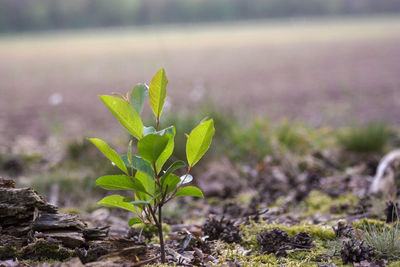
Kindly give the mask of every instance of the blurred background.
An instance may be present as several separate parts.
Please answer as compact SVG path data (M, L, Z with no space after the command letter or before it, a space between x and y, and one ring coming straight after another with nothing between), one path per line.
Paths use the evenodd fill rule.
M217 110L226 110L238 117L261 116L273 121L283 117L293 120L301 120L313 126L340 125L379 120L394 124L400 124L400 15L400 2L395 0L334 0L330 1L310 0L237 0L233 1L221 0L190 1L182 0L69 0L0 0L0 139L14 140L17 135L28 135L42 141L52 134L73 137L88 134L122 132L95 95L114 92L127 93L138 82L149 83L153 74L163 66L169 78L168 101L171 111L177 112L209 103Z

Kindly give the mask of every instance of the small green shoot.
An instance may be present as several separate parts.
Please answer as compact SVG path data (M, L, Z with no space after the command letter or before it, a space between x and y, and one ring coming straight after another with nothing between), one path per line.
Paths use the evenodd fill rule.
M105 95L99 96L102 101L130 134L137 139L137 149L138 155L133 155L132 142L128 143L128 154L121 156L105 142L97 138L89 139L111 162L121 170L123 174L103 176L97 179L95 185L108 190L120 190L135 191L130 197L115 195L108 196L97 202L105 206L121 208L133 212L137 216L127 221L130 226L140 223L153 225L157 227L160 241L161 261L165 263L165 252L162 225L162 207L168 202L176 197L185 196L204 197L202 192L198 187L184 185L194 180L190 173L193 166L200 160L210 147L215 130L213 119L204 120L187 135L186 149L187 167L186 174L180 177L172 173L178 169L186 167L186 163L182 161L176 161L163 172L164 165L173 153L174 147L175 127L173 126L160 130L159 127L165 99L168 80L162 68L153 78L149 87L143 84L136 85L130 95L123 96L118 94L114 96ZM143 109L144 102L148 95L150 106L155 116L156 122L155 128L151 126L147 127L143 125L140 115Z

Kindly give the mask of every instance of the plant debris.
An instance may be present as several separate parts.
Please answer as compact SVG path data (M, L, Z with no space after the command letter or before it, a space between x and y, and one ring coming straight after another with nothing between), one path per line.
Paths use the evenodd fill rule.
M219 220L218 220L214 218L209 218L203 226L203 231L206 236L208 236L208 240L215 240L220 239L228 243L232 243L236 242L237 243L241 241L240 231L238 227L234 225L234 221L232 220L228 220L223 217Z
M288 233L278 228L274 228L272 229L268 229L263 231L257 235L258 244L260 245L261 249L260 253L267 254L273 253L279 257L285 257L287 254L287 250L290 250L298 248L301 249L310 249L315 245L313 245L311 236L305 232L300 232L293 237L289 237Z
M343 241L343 245L341 251L340 251L343 264L352 263L359 263L363 261L372 261L375 254L374 249L372 246L365 245L363 241L347 240Z

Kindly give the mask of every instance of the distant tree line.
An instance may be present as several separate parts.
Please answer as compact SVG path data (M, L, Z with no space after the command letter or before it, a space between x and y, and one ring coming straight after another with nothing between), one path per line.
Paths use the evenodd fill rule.
M214 21L247 20L252 19L305 16L327 16L332 15L386 13L400 12L400 0L395 0L0 0L0 32L44 30L71 28L103 27L114 26L159 24L170 23L190 23Z

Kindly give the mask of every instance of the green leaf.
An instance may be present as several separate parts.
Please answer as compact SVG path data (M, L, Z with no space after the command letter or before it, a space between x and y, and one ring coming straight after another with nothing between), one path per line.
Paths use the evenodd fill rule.
M137 171L134 178L135 182L137 180L141 182L148 193L153 196L155 191L155 185L154 178L142 172L138 171ZM135 192L136 199L139 200L147 200L151 197L147 194L145 194L141 192Z
M99 186L107 190L136 190L135 185L130 177L129 177L125 175L106 175L108 176L103 176L98 178L95 183L95 186Z
M142 158L138 156L132 155L131 158L131 162L128 161L128 157L126 156L122 156L122 158L126 165L137 170L142 172L148 175L153 178L154 176L154 171L150 163Z
M142 223L142 220L139 218L132 218L128 221L128 225L131 226L135 225L136 224Z
M99 186L107 190L133 190L137 192L140 192L147 193L147 192L144 186L140 180L134 179L128 176L124 175L106 175L108 176L103 176L98 178L95 183L95 186Z
M137 84L133 89L131 93L131 95L130 104L135 108L136 112L140 115L142 112L144 104L145 98L146 98L148 93L148 89L146 85L142 84Z
M151 203L152 199L148 199L150 200L138 200L128 202L136 206L142 207L146 206Z
M173 174L169 174L164 180L162 183L162 189L164 193L167 188L167 194L171 193L178 185L181 181L181 179L177 176ZM168 185L168 189L167 187Z
M175 197L184 196L192 196L197 197L204 198L204 196L202 192L199 188L192 186L188 186L180 189L175 195Z
M186 153L189 166L192 167L198 162L208 149L212 141L213 136L215 131L213 121L211 118L210 120L200 123L197 127L193 129L188 137L186 148Z
M136 207L128 202L124 201L124 197L119 195L110 195L112 196L108 196L99 201L98 204L100 204L104 206L112 207L116 207L124 209L132 212L137 213Z
M138 114L134 108L130 104L124 100L116 97L105 95L101 95L100 98L103 102L109 109L111 112L119 121L133 136L139 140L143 137L143 124Z
M170 126L160 131L156 131L154 127L144 127L144 136L148 135L149 134L166 135L169 137L169 141L166 148L162 154L160 156L156 164L157 169L158 173L160 172L163 166L173 152L174 146L175 128L174 126Z
M169 139L167 135L165 135L149 134L141 139L138 143L138 155L152 164L155 164L158 159L165 149L169 141Z
M115 92L110 93L114 96L123 100L125 100L125 97L119 93Z
M163 183L163 181L166 177L173 172L178 169L186 166L185 162L181 161L175 161L167 170L161 177L160 180L161 183Z
M168 134L171 135L175 135L175 128L174 126L170 126L166 128L159 131L156 131L155 134L162 135Z
M184 184L190 183L193 179L193 176L189 174L187 174L180 177L180 181L178 185L178 186Z
M167 161L172 154L174 149L174 144L175 130L174 126L171 126L157 133L163 132L168 136L169 140L167 145L165 149L160 156L156 163L157 172L159 173L161 170L166 161Z
M175 135L175 130L174 126L170 126L164 129L157 131L156 130L154 127L150 126L148 127L144 126L143 131L144 136L148 135L149 134L165 135L166 134Z
M156 133L156 129L152 126L146 127L145 125L143 128L143 136L145 136L152 133Z
M168 81L167 77L166 77L164 69L160 69L155 75L151 81L149 87L149 95L150 105L157 119L158 118L159 119L162 113L163 108L166 95L166 88Z
M125 173L128 174L128 172L126 167L123 161L116 151L115 151L111 148L110 148L108 144L100 139L96 138L89 138L89 139L105 156L119 168Z

